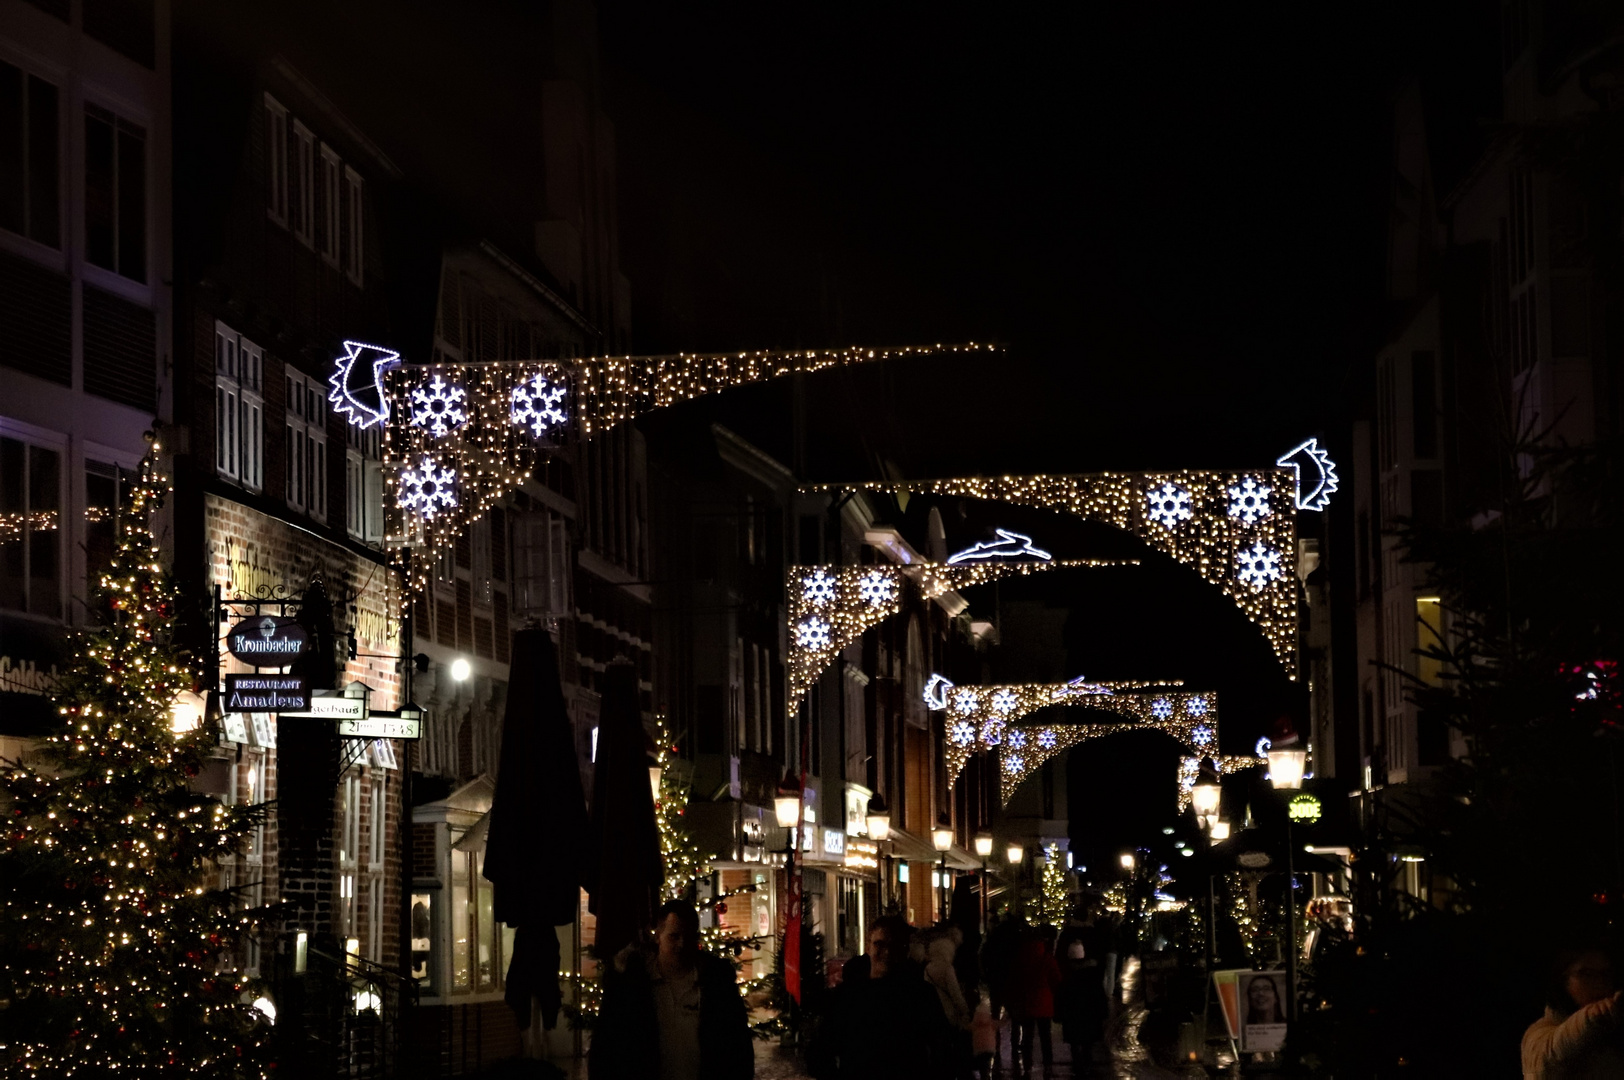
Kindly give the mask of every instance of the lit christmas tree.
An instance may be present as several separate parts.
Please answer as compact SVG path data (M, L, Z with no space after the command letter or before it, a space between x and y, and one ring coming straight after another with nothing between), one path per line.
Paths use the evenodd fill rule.
M1042 873L1037 922L1058 927L1063 925L1070 912L1070 899L1064 869L1058 856L1057 845L1049 845L1045 850L1045 862Z
M168 639L175 614L175 590L161 566L149 519L161 503L167 484L157 472L154 443L119 521L119 543L90 600L98 626L78 635L53 693L63 724L37 748L37 762L0 764L0 1073L8 1077L200 1076L265 1077L267 1023L243 1001L246 983L234 970L235 947L248 927L231 894L214 888L216 862L241 848L259 815L189 790L217 737L206 725L176 733L170 713L180 692L194 690L198 675L188 656Z

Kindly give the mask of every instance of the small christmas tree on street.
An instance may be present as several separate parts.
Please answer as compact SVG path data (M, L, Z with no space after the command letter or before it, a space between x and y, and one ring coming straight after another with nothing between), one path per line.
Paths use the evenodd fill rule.
M223 804L189 789L217 736L206 726L173 732L171 710L180 692L195 690L198 675L189 658L170 641L176 593L162 566L149 521L167 491L152 446L120 518L117 548L89 600L95 627L76 636L53 695L62 723L27 763L0 760L0 1073L8 1077L201 1076L264 1077L266 1026L243 1000L245 987L231 960L246 923L229 894L214 888L214 863L243 846L258 812Z
M1070 899L1064 869L1058 856L1057 845L1050 844L1045 850L1045 862L1042 873L1037 922L1058 927L1063 925L1070 911Z

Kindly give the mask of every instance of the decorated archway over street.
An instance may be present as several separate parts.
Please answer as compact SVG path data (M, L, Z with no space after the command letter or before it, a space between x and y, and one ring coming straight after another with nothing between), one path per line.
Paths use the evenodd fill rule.
M1067 513L1085 520L1109 524L1135 536L1193 570L1224 593L1262 631L1289 678L1297 675L1296 508L1318 509L1335 485L1334 469L1314 457L1305 458L1318 472L1289 457L1274 467L1240 471L1187 470L1183 471L982 477L815 486L802 489L804 493L832 493L850 490L929 494L980 499Z
M993 559L982 561L844 566L791 566L788 571L789 611L788 621L790 701L798 701L841 650L859 638L863 632L901 611L902 585L909 580L915 582L926 599L1007 576L1022 576L1046 570L1138 565L1138 560L1058 560L1046 558L1033 560Z

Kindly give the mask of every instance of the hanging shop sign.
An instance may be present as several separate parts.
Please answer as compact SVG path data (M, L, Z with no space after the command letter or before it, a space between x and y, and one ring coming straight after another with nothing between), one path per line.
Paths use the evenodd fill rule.
M281 667L290 664L304 652L309 642L305 629L289 617L251 616L240 621L229 630L226 637L227 648L238 660L256 667Z
M356 696L346 696L338 692L318 692L309 699L308 704L295 711L284 711L285 715L307 718L328 719L344 722L364 722L369 716L366 698ZM357 733L358 738L365 733Z
M1322 814L1322 806L1319 798L1312 794L1304 792L1296 795L1291 798L1287 806L1288 815L1292 822L1310 823L1317 822Z
M225 711L229 713L254 712L292 712L308 708L310 697L307 677L298 675L228 675L224 676Z
M377 739L393 739L416 740L421 736L421 719L403 719L374 714L362 719L339 719L336 732L342 737Z

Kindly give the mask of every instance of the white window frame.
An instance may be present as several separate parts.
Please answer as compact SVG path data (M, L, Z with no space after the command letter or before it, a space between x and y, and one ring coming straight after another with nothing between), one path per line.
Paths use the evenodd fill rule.
M368 901L367 913L368 929L367 956L374 963L382 963L384 884L386 854L387 772L371 776L370 788L368 856L366 866Z
M25 539L33 530L25 531L23 540L24 568L23 574L24 606L20 608L0 608L11 615L60 623L68 622L69 601L68 582L71 575L69 539L76 545L84 543L83 527L69 511L70 479L69 440L56 432L0 417L0 435L24 444L31 454L35 449L50 451L58 456L56 519L53 528L38 530L53 533L57 539L57 611L56 615L36 613L33 609L32 547ZM32 468L25 465L24 476L25 484L32 484ZM27 501L30 508L35 504L30 490Z
M514 531L508 578L514 589L515 611L559 616L572 613L572 578L567 518L550 509L537 509L509 516Z
M315 199L316 188L315 173L315 137L309 129L296 119L293 123L293 135L294 155L291 161L290 188L298 194L297 206L290 205L291 228L297 238L307 247L314 247Z
M345 253L345 275L357 286L363 285L364 251L364 204L362 196L363 178L352 167L344 166L344 220L347 249Z
M288 137L288 110L270 94L264 96L266 116L267 215L271 220L284 227L288 225L288 176L287 159Z
M321 193L321 211L324 229L320 245L320 252L323 259L331 265L337 267L340 259L340 226L342 219L340 199L341 158L328 144L322 143L320 150L319 185Z
M347 436L346 459L346 530L351 537L371 544L381 544L383 535L381 440L380 426L362 427L346 424Z
M215 452L217 474L257 492L263 488L264 446L263 350L229 326L217 321L215 326L216 364L216 415Z
M340 844L337 861L339 878L337 916L338 931L341 938L355 937L358 926L358 875L360 860L361 779L356 769L352 768L344 776L342 782L343 799Z
M288 505L318 521L325 521L327 509L327 433L328 403L321 382L289 368L285 372L286 403L284 451L285 473L285 497Z

